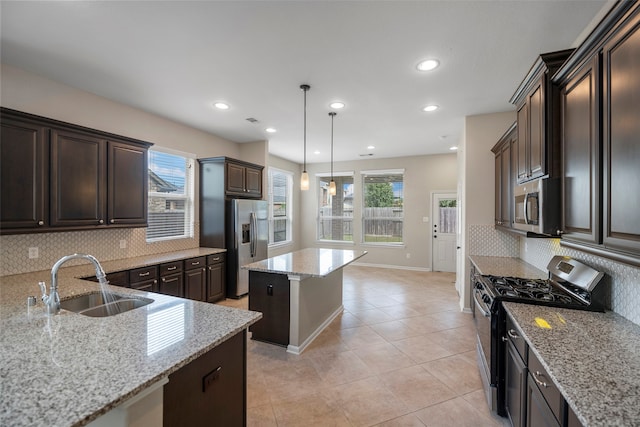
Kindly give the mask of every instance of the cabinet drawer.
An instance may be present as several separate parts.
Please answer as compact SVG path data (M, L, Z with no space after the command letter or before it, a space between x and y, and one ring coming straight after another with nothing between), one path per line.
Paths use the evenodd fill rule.
M223 253L218 253L220 254L215 254L207 256L207 265L209 265L217 263L221 263L225 262L225 254Z
M515 327L513 320L510 316L507 316L506 327L507 338L513 345L526 365L527 361L528 346L526 342L519 332Z
M201 268L205 267L206 263L206 256L202 256L202 257L193 258L185 260L184 262L185 266L184 265L185 270L188 270L197 268Z
M159 268L160 276L162 277L170 274L174 274L183 271L183 262L184 261L181 260L177 261L161 264Z
M127 287L129 284L128 276L128 272L126 271L121 271L119 272L107 273L106 277L110 285L120 286Z
M135 283L143 281L147 281L151 279L157 279L158 276L157 271L157 266L153 265L155 266L151 266L130 270L129 273L129 281L132 285Z
M564 403L564 399L560 392L541 363L531 349L529 349L529 357L528 366L531 377L543 396L557 420L563 419L561 417L561 409Z

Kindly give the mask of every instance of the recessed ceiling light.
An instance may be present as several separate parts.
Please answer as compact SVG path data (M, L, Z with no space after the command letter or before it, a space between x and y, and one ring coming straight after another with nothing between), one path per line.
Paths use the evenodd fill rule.
M436 110L440 107L437 105L428 105L423 108L423 111L427 112L431 112Z
M372 150L376 148L374 147L376 146L371 145L367 146L368 151L369 150Z
M330 105L330 108L335 109L341 109L345 107L345 105L343 102L337 101L336 102L332 102Z
M458 150L458 147L456 146L452 146L449 148L451 151L455 151Z
M439 65L439 61L435 59L429 59L421 61L417 64L416 68L420 71L429 71L434 69L438 67Z
M315 150L314 153L315 155L319 155L321 152L319 150Z
M268 127L270 128L266 128L265 131L269 133L274 133L278 131L274 128Z
M214 105L215 107L222 110L226 110L230 108L230 107L227 103L221 102L218 102L214 103Z

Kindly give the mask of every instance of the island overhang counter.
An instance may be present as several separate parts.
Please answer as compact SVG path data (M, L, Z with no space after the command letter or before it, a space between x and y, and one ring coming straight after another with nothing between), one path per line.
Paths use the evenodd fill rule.
M343 310L342 300L343 272L344 267L365 255L368 251L319 248L307 248L242 266L249 271L249 310L263 312L263 319L251 326L250 330L254 339L284 346L289 353L300 354Z

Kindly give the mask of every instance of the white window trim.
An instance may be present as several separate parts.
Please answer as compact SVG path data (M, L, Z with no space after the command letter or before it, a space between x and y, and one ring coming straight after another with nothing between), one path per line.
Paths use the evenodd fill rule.
M361 185L361 228L360 245L367 246L397 248L405 247L406 243L404 237L405 228L404 203L403 204L402 231L402 242L365 242L365 227L364 223L365 219L365 193L364 188L366 184L365 183L364 176L381 175L397 175L401 174L403 177L403 200L404 198L405 168L400 169L391 169L369 170L364 170L360 171Z
M288 238L286 240L278 242L268 243L268 248L276 248L284 246L291 245L293 241L293 220L292 216L293 194L293 183L295 174L291 171L269 166L267 175L268 177L268 193L269 215L269 222L273 221L272 196L272 190L273 190L271 177L272 171L275 172L287 175L288 187L286 217L287 234ZM269 242L272 237L273 230L269 230Z
M188 239L194 238L195 204L195 162L196 156L195 154L154 145L149 151L160 152L177 156L183 157L187 159L187 168L191 170L189 177L188 184L185 184L185 195L181 196L173 195L169 193L148 192L147 197L163 197L167 199L184 200L188 206L189 214L185 216L185 234L178 236L173 236L153 238L145 238L147 243L151 243L175 240Z

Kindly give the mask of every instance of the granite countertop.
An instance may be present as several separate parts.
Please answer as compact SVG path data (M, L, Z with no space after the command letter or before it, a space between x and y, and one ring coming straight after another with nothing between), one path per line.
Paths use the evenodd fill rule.
M478 256L469 256L470 261L475 265L479 272L483 275L505 276L512 277L518 277L532 279L548 279L548 273L538 269L535 267L518 258L506 257Z
M503 302L504 307L515 321L517 327L584 426L640 426L640 326L612 312L598 313L508 302Z
M241 268L256 271L303 276L318 277L322 277L326 276L332 272L343 267L365 255L368 251L358 250L346 250L319 248L307 248L304 249L270 258L260 261L245 265Z
M46 316L42 302L28 309L26 302L29 295L39 296L37 281L50 281L50 271L0 277L0 393L2 400L0 407L0 425L23 426L47 425L64 426L84 425L165 378L170 374L262 318L260 313L109 285L109 290L117 294L139 296L152 299L152 304L110 317L94 318L62 310L58 316ZM78 279L95 273L90 265L59 269L58 280L61 299L98 290L98 283ZM188 257L211 254L210 250L193 250L155 256L150 264ZM135 260L104 262L105 271L114 271L141 266Z

